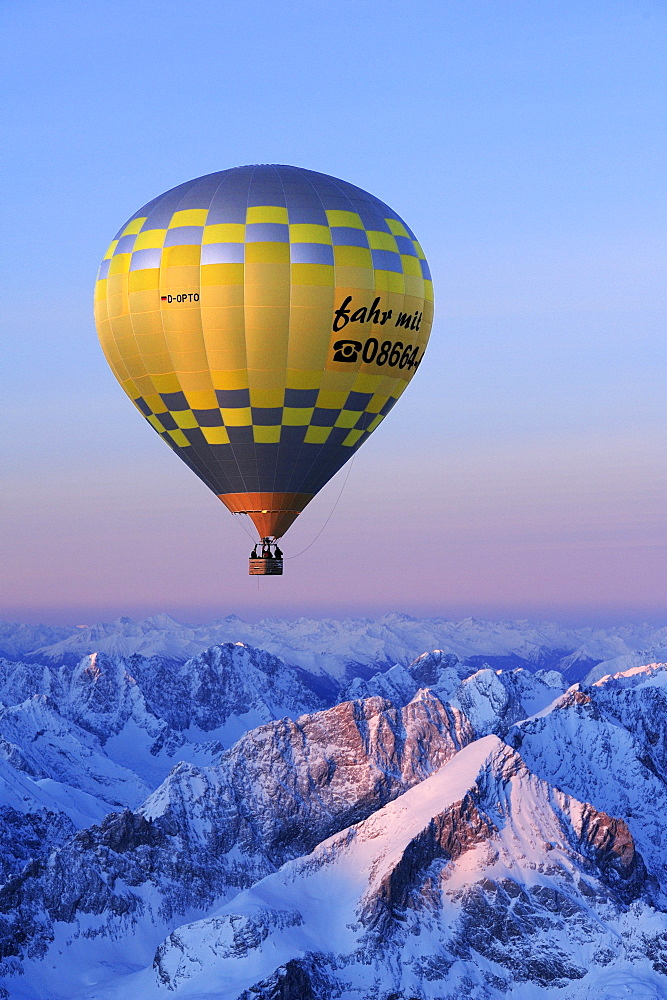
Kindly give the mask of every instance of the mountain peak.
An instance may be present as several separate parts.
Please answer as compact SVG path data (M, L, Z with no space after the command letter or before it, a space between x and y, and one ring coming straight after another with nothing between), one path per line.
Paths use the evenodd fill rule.
M186 987L190 994L223 991L231 975L238 995L248 998L285 983L290 966L301 996L377 995L382 985L386 995L440 997L444 988L458 996L499 996L507 992L513 976L541 987L563 987L585 977L597 960L583 964L580 956L605 920L622 948L634 946L615 914L623 898L636 899L645 878L625 825L553 790L530 774L517 753L492 735L462 749L453 760L363 821L325 840L306 858L294 860L221 907L213 917L185 925L159 945L154 965L158 982L173 989ZM567 914L576 921L577 938L566 936ZM317 900L327 899L327 918L323 923ZM501 992L488 993L492 981Z

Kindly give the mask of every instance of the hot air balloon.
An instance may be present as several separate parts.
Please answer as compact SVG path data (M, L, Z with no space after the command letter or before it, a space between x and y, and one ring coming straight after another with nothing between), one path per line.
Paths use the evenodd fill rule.
M120 385L155 431L234 514L247 514L258 531L262 549L250 566L251 573L282 573L282 553L274 545L314 496L353 455L393 407L418 368L429 337L433 310L432 282L424 253L408 225L386 204L352 184L321 173L286 165L253 165L208 174L168 190L132 215L112 241L99 268L95 296L96 324L104 353Z

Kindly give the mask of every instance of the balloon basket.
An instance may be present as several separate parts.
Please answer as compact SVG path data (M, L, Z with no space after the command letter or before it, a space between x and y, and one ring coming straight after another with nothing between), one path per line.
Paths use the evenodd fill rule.
M283 575L283 559L269 558L251 558L249 561L249 575L253 576L268 575Z

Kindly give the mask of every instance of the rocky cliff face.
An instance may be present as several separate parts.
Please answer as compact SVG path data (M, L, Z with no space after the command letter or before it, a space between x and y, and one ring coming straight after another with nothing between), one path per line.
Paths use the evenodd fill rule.
M79 825L101 818L114 806L137 806L179 760L205 763L249 729L276 718L299 715L323 707L323 699L304 683L296 671L274 655L237 643L214 647L179 665L159 657L123 656L94 653L72 666L37 665L0 660L0 756L20 770L42 781L51 781L57 805Z
M493 670L487 665L480 668L470 664L460 662L457 656L437 649L422 655L406 667L396 665L383 673L378 673L367 679L355 678L343 692L343 697L357 698L377 695L388 698L395 704L405 704L413 698L418 690L425 688L434 692L444 701L456 706L464 712L479 735L504 732L515 722L545 708L563 691L565 685L562 675L555 671L539 671L533 674L523 668Z
M663 884L667 886L667 831L661 818L667 809L667 773L660 735L664 728L662 688L654 685L643 672L639 672L587 688L577 684L555 702L550 711L518 723L507 734L507 741L518 749L526 763L536 774L572 795L589 801L608 812L625 818L638 846L650 869ZM661 669L659 678L667 680L667 670ZM620 716L626 717L626 727L620 724Z
M190 996L207 990L220 998L293 995L328 997L486 997L505 995L512 984L531 983L534 990L571 988L622 955L634 955L637 945L633 921L653 915L644 897L647 876L625 824L557 792L530 774L518 755L492 736L464 748L454 760L369 818L320 844L310 856L289 863L206 919L180 928L158 947L153 964L155 979L142 972L132 984L149 997L168 990Z
M326 686L273 654L237 643L214 646L185 661L167 658L157 619L149 633L160 653L109 652L39 663L0 661L0 836L0 952L6 995L17 1000L110 1000L129 996L232 1000L460 1000L614 1000L625 995L667 999L667 842L663 828L667 799L667 665L656 663L567 689L535 642L520 648L539 670L492 667L439 649L347 685L338 704L323 708ZM404 620L383 623L376 636L423 628ZM482 624L468 623L465 640L481 642ZM323 626L311 641L334 643L335 633ZM496 655L508 636L501 630L488 641ZM366 627L354 641L369 644L372 630Z
M425 692L400 711L380 699L349 703L293 721L281 720L252 731L209 768L180 764L138 811L109 815L101 824L79 832L46 859L37 859L0 891L0 912L5 914L4 954L19 955L43 940L52 940L56 922L75 923L70 935L79 937L83 925L114 936L142 916L161 928L176 915L204 909L276 869L288 859L308 852L333 832L367 816L448 761L474 736L462 714Z

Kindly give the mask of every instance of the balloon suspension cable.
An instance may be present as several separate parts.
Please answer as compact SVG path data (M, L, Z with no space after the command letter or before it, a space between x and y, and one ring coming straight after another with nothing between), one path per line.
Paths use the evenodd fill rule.
M338 505L347 484L356 455L356 451L350 461L346 475L337 498L327 518L319 531L309 544L297 554L290 556L284 556L285 559L295 559L302 555L312 547L326 528Z
M252 541L256 544L256 540L252 532L248 530L245 520L237 517L235 519L241 526L246 534L250 539ZM232 512L235 513L246 513L244 512Z

